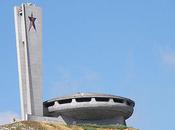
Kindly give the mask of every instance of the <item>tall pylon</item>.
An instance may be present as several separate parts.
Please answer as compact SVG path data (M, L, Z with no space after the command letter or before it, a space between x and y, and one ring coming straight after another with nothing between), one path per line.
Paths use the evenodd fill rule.
M22 117L23 120L27 120L27 115L43 116L43 110L42 89L42 12L41 8L36 6L29 3L23 5L14 7L15 24L16 34L17 57L18 61L19 82L21 107L21 111Z

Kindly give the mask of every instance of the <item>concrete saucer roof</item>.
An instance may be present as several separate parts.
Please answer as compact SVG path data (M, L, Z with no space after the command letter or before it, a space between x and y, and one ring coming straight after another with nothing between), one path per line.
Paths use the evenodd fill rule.
M117 124L117 123L121 124L125 124L125 120L129 118L132 114L134 110L135 102L130 99L118 96L110 95L106 94L90 93L76 93L76 94L68 96L60 97L45 101L43 104L44 104L44 111L46 116L55 117L59 117L60 115L65 118L63 119L68 119L69 122L73 120L79 123L85 123L90 122L91 124L94 120L95 123L104 124L104 122L107 124L111 123L112 124Z
M88 98L99 97L109 98L120 99L124 101L122 102L127 102L131 104L132 104L133 108L135 106L135 102L132 100L131 99L119 96L112 95L108 94L94 93L82 93L78 92L78 93L72 95L59 97L48 100L47 100L43 103L45 104L57 101L57 100L60 101L58 100L73 99L82 98L86 98L90 97Z

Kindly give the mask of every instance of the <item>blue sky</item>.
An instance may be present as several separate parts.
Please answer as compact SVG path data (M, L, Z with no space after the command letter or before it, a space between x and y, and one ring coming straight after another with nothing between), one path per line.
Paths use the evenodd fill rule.
M175 2L172 0L124 0L120 1L116 0L65 0L66 1L54 0L51 1L47 0L43 1L31 0L30 2L42 7L43 11L43 85L44 83L43 96L44 100L59 96L71 94L78 92L94 92L105 93L123 96L133 99L136 103L134 115L127 121L128 125L143 130L156 130L175 129L174 123L175 109L175 54ZM6 122L13 117L20 117L20 109L17 64L16 49L15 32L13 12L13 6L30 1L20 0L10 0L6 1L0 0L0 67L0 80L1 84L0 99L0 124Z

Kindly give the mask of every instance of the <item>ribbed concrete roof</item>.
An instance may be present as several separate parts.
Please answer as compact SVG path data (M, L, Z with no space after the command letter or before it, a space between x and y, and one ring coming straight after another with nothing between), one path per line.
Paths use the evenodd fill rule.
M132 102L135 104L134 101L130 100L132 99L122 97L120 96L111 95L107 94L93 93L78 93L71 95L67 96L59 97L48 100L43 103L46 103L56 101L58 100L71 99L77 98L90 97L90 98L97 97L112 98L118 98L131 101Z

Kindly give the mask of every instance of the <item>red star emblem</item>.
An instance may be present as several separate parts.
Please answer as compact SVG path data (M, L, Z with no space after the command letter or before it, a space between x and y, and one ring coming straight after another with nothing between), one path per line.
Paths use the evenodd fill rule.
M33 17L33 13L32 12L30 17L29 15L28 17L30 21L29 30L29 32L32 27L36 30L35 21L37 19Z

